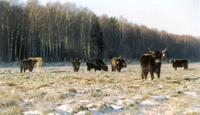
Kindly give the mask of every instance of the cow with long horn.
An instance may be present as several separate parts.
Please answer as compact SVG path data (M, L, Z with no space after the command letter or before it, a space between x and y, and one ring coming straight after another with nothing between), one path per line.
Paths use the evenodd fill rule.
M161 66L161 60L164 56L165 58L165 53L167 50L167 48L163 49L165 50L159 51L153 51L148 48L149 50L150 51L146 53L141 56L140 61L141 68L142 72L141 75L142 79L145 79L146 81L148 73L150 72L151 76L151 80L155 79L154 78L154 73L156 73L158 78L160 78Z

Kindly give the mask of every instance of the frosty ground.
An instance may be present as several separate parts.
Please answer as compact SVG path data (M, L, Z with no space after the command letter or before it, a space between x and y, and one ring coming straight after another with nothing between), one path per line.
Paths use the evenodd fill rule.
M51 64L43 68L41 71L35 70L31 73L29 72L20 74L18 67L4 66L0 66L0 114L47 114L51 115L58 114L63 115L78 114L82 115L87 114L97 115L106 114L130 114L147 115L162 114L166 115L175 114L200 114L200 63L189 64L189 70L180 69L176 70L173 69L170 64L163 64L162 66L161 79L158 80L155 75L155 80L151 81L148 74L148 80L141 80L140 76L141 72L139 64L129 64L127 68L123 69L122 72L111 72L109 67L109 72L100 71L94 72L95 71L87 72L85 65L81 66L80 71L76 73L74 72L72 66L51 66Z

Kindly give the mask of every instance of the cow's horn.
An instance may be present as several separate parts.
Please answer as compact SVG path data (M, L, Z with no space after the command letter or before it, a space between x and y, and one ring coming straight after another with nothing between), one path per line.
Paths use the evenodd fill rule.
M151 51L151 50L148 46L148 50Z
M154 52L148 47L148 49L150 53L154 53Z
M168 47L168 46L161 52L165 53L167 51Z

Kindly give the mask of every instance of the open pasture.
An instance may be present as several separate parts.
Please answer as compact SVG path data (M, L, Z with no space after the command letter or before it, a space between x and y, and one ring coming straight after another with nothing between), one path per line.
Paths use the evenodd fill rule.
M155 114L164 114L168 115L173 114L200 114L200 63L195 63L193 64L189 64L189 69L185 70L181 69L175 70L171 66L171 64L163 64L161 68L161 79L157 79L157 75L152 82L150 79L150 75L148 75L148 80L141 80L140 76L141 72L140 66L136 64L129 65L120 72L111 72L110 64L108 72L101 71L93 72L95 71L88 72L85 65L81 67L79 72L73 72L72 66L49 66L43 67L41 71L35 70L31 73L29 72L20 74L19 67L0 67L0 114L47 114L51 115L58 114L64 115L77 114L81 115L88 114L96 115L105 114L146 114L154 115Z

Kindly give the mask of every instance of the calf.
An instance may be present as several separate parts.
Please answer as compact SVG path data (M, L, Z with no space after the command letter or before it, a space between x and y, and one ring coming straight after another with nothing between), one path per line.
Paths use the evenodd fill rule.
M160 78L161 64L161 60L165 55L165 53L167 49L166 49L162 51L150 51L141 56L140 61L141 68L142 72L141 74L141 78L146 80L147 78L148 72L150 72L151 76L151 80L155 79L154 78L154 73L156 73L158 78Z
M184 59L171 59L170 62L171 64L172 62L172 66L176 71L179 66L180 68L183 67L184 69L188 69L188 60Z
M92 68L93 69L96 71L97 70L102 71L100 70L108 71L108 66L100 59L91 59L93 60L89 60L86 62L87 68L87 69L89 72Z
M76 58L74 58L72 62L72 65L74 69L74 72L78 72L80 67L81 61L80 59Z
M112 71L116 71L116 69L119 73L121 70L121 69L127 67L127 65L125 61L125 60L120 57L116 58L118 57L114 57L113 59L112 57L111 64Z

